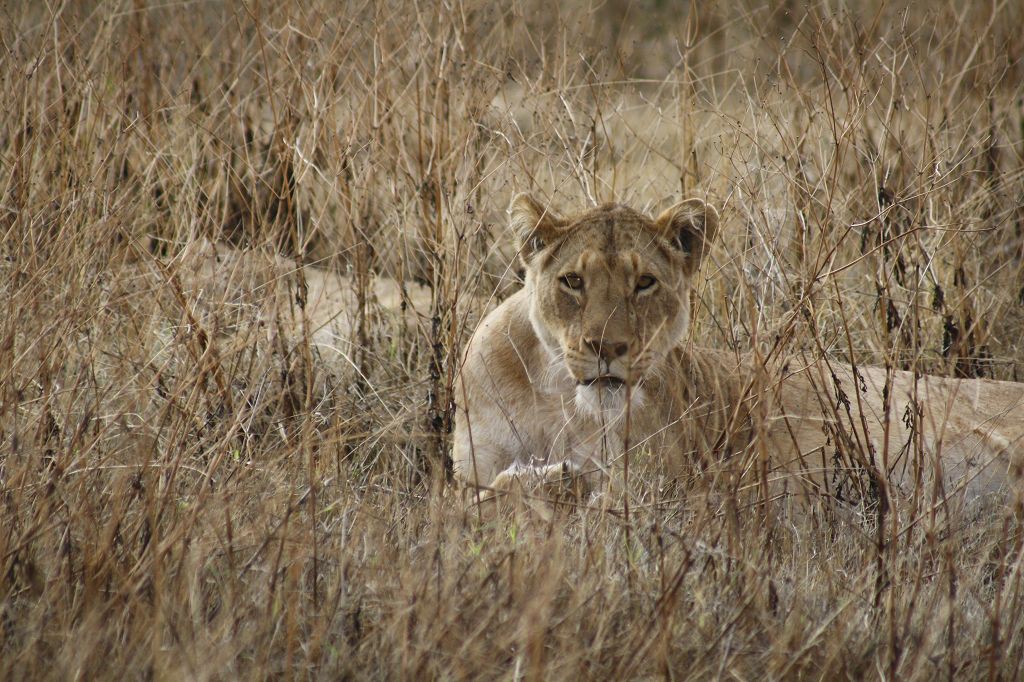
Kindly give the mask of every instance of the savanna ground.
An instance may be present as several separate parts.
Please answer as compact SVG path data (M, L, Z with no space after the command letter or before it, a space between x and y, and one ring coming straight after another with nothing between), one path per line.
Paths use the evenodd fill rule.
M694 336L703 345L744 352L778 343L843 359L964 377L1024 378L1024 11L1017 2L670 2L661 0L286 2L26 2L0 7L0 252L0 677L17 679L322 677L327 678L1019 678L1024 672L1024 614L1020 514L982 519L968 528L875 499L834 505L762 500L755 480L654 498L632 479L633 510L505 511L486 519L465 508L447 473L453 377L474 318L518 286L504 210L513 191L528 190L567 210L615 199L654 213L682 195L704 196L721 209L723 228L695 298ZM346 274L352 299L332 337L304 311L312 268ZM423 297L398 296L407 322L375 301L372 284L382 276ZM196 266L213 242L222 262Z

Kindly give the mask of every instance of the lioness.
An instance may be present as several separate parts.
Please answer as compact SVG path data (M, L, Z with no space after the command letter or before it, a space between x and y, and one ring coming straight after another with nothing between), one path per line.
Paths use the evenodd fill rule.
M616 480L633 451L651 453L632 461L651 462L670 475L698 471L746 452L746 471L762 469L755 479L792 494L839 497L860 481L891 494L925 491L929 500L960 503L1007 489L1020 477L1024 455L1024 384L984 380L953 380L873 367L855 367L797 354L785 359L738 358L723 352L693 347L688 341L690 289L698 266L718 228L717 210L697 198L680 202L653 220L623 205L607 204L570 218L559 216L526 194L515 197L509 210L526 275L524 287L485 317L469 344L456 391L455 475L488 495L516 484L531 488L568 477L594 484Z

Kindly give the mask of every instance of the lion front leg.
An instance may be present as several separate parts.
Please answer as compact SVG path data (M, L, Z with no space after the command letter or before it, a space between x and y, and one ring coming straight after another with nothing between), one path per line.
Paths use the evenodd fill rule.
M583 504L594 507L608 508L620 502L625 489L621 468L603 467L589 460L582 464L569 460L561 462L545 465L532 465L516 464L499 473L487 488L486 499L494 499L512 494L523 495L529 499L549 502L555 505L576 506Z
M517 463L500 472L490 484L486 493L481 499L494 499L512 494L519 494L558 505L563 504L573 505L588 498L592 490L592 478L575 463L567 461L544 465L532 465Z

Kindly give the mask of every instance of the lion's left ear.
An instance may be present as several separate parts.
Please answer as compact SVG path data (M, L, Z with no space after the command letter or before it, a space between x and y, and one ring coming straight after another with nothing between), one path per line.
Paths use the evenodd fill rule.
M687 256L684 267L686 275L692 275L709 248L709 244L717 234L719 219L718 213L714 207L697 198L691 198L679 202L662 213L655 222L667 240Z

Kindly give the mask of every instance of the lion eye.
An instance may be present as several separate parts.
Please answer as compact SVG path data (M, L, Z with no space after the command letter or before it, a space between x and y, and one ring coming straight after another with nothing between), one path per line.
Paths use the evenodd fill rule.
M577 273L569 273L561 277L561 283L571 290L577 291L582 289L584 285L582 278Z
M644 291L649 289L655 285L657 281L653 276L649 275L643 275L637 280L636 287L636 291Z

